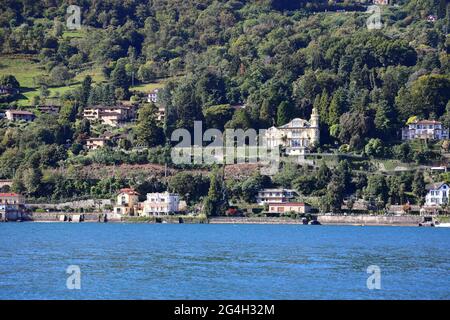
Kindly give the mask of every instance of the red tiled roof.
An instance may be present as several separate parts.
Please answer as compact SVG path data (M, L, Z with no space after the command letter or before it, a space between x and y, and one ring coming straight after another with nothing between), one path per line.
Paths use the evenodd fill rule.
M20 196L19 194L15 193L0 193L0 197L15 197Z
M139 195L138 191L137 193L133 188L122 188L124 189L120 189L120 193L126 193L132 195Z
M291 202L284 202L280 203L270 203L267 205L272 206L292 206L290 207L299 206L305 206L305 203Z
M13 114L29 115L35 115L31 112L22 110L6 110Z

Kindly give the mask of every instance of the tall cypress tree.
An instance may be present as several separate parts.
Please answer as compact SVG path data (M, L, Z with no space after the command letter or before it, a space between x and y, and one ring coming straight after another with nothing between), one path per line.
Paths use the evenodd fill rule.
M209 189L208 194L204 201L203 211L206 216L217 216L224 215L226 210L228 207L228 201L225 187L223 181L223 175L218 168L215 168L211 174L210 179L210 185Z

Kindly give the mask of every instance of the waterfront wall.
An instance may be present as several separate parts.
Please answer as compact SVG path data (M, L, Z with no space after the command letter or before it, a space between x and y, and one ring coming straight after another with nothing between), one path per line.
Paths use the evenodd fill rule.
M164 216L158 217L124 217L110 213L86 213L82 214L78 213L54 212L47 212L43 213L35 213L22 220L29 220L37 222L114 222L141 223L200 223L223 224L303 224L302 219L294 219L287 217L212 217L208 219L197 217ZM423 217L416 215L389 216L351 215L318 215L317 220L323 225L343 225L394 226L416 226L423 221ZM10 221L15 221L15 219L7 219Z
M423 217L411 215L397 216L380 216L358 215L345 216L343 215L318 215L317 220L323 225L363 225L384 226L382 225L391 226L418 226L419 223L423 221ZM303 224L300 219L294 219L286 217L214 217L209 219L209 223L214 224Z
M37 222L69 222L67 221L78 222L82 221L89 222L100 222L105 221L101 219L105 216L97 213L83 213L85 214L75 213L53 212L49 213L33 213L31 219L32 221Z
M390 216L381 216L359 215L350 215L346 216L336 215L320 215L316 218L321 224L326 225L343 225L347 224L354 225L385 225L418 226L419 223L423 221L423 217L416 215Z
M210 224L304 224L300 219L294 219L286 217L212 217L208 219Z
M98 208L102 208L106 206L112 206L113 202L109 199L87 199L85 200L80 200L54 204L50 203L33 203L27 204L27 207L32 208L46 209L53 210L63 210L67 208L74 209Z

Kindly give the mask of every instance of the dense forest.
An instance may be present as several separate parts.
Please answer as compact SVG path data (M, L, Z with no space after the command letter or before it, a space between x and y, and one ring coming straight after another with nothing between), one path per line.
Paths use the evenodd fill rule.
M365 12L371 1L207 0L104 0L100 1L26 0L3 0L0 4L0 57L25 56L38 63L43 72L32 79L39 93L26 105L18 104L18 95L0 98L2 110L13 108L31 109L51 98L50 89L67 85L79 75L94 67L100 70L100 81L89 74L57 97L62 106L59 116L39 115L33 123L11 123L1 119L0 132L0 177L14 179L14 189L36 198L62 199L86 195L104 197L130 182L111 177L94 181L77 178L76 167L95 163L109 165L153 163L170 164L170 133L177 128L193 129L193 121L200 120L209 128L265 129L273 125L282 125L297 117L308 119L314 107L319 111L321 137L317 152L351 154L364 157L359 163L344 158L332 168L324 162L314 169L285 163L278 174L271 178L255 174L245 180L229 181L226 187L219 184L221 171L213 168L211 178L206 180L193 174L175 175L168 186L184 195L191 194L190 203L205 197L205 207L220 208L216 193L225 193L236 202L252 202L259 187L270 185L296 188L303 197L319 197L322 210L339 210L343 199L351 195L375 199L383 205L389 203L422 202L426 181L434 178L417 171L386 175L369 172L370 159L390 159L405 163L428 165L444 161L443 152L448 152L450 143L428 141L421 143L401 142L399 132L410 119L440 120L446 127L450 128L450 71L449 8L446 0L427 0L393 1L391 5L382 6L382 29L369 31L365 23L370 14ZM122 138L116 145L93 152L83 151L83 139L109 130L102 125L94 125L82 118L83 110L92 104L113 105L122 101L140 102L140 111L136 123L122 130ZM166 109L165 123L156 123L154 104L145 104L145 95L135 90L136 85L163 82L158 104ZM67 7L72 3L81 7L81 30L71 31L66 29ZM5 74L0 67L1 85L27 90L15 74ZM157 181L138 181L136 186L149 190L163 189ZM148 150L137 152L132 147L140 142L150 146ZM54 174L57 168L73 169L67 174ZM246 108L233 108L244 103Z

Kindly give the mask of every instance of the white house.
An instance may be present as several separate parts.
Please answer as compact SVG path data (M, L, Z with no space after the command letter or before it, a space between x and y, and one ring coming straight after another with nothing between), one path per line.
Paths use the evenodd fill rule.
M295 190L289 189L263 189L258 191L257 200L257 201L259 205L279 203L286 203L293 199L297 193Z
M286 124L279 127L272 127L267 130L265 136L267 141L267 145L270 150L281 145L286 147L286 154L291 155L300 155L308 151L310 147L319 142L320 135L319 124L319 116L316 109L313 110L309 121L303 119L297 118Z
M146 201L144 202L143 211L143 216L156 215L167 215L171 213L179 212L179 195L173 193L165 192L163 193L148 193Z
M28 122L30 122L34 120L35 119L35 115L32 112L24 110L7 110L5 114L7 119L10 121L17 121L22 120Z
M152 103L150 102L157 103L158 101L158 95L159 89L155 89L153 90L148 94L147 98L147 102Z
M443 127L442 123L438 121L432 120L416 120L412 122L406 127L402 129L402 140L424 139L428 139L441 140L449 138L449 130Z
M428 186L427 187L428 192L425 199L425 205L428 206L439 206L443 204L447 204L448 202L449 187L446 183L440 182L442 183L438 183L432 184Z
M389 0L373 0L373 4L378 5L389 5Z

